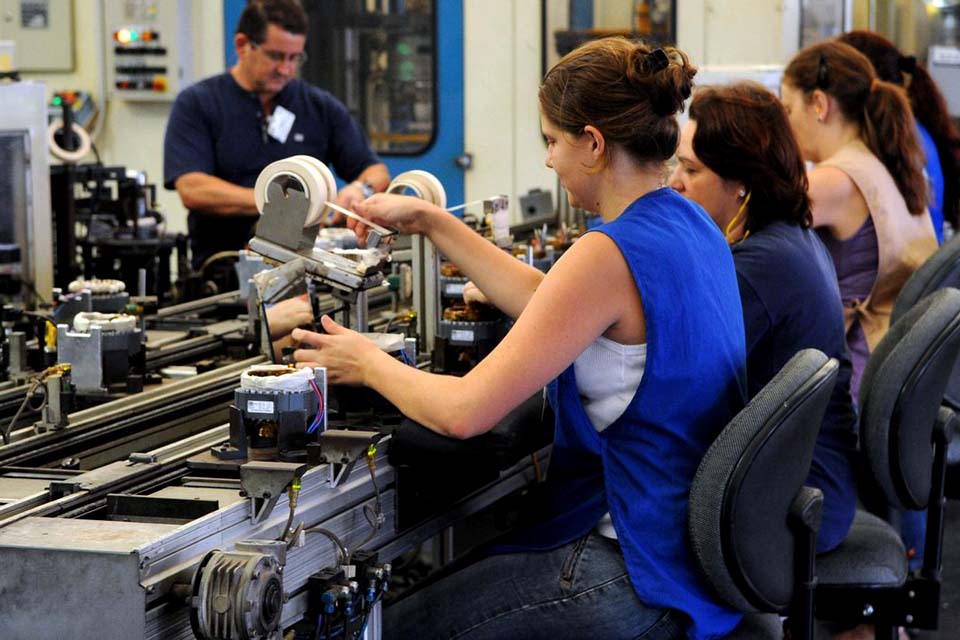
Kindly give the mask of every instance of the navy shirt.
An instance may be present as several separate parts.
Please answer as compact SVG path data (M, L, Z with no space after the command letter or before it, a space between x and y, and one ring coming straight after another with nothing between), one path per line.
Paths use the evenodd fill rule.
M824 514L817 547L820 552L834 548L844 539L852 522L856 501L854 466L856 451L856 417L850 394L851 363L846 351L842 306L832 259L814 231L783 222L774 222L732 247L743 309L747 352L747 383L749 397L753 398L800 349L816 348L840 362L838 377L820 429L807 484L820 489L824 495Z
M356 179L367 167L380 161L360 128L343 105L329 93L298 79L291 80L276 97L275 103L293 113L295 120L285 143L265 135L266 123L260 101L256 94L240 87L228 71L196 83L179 94L173 106L166 131L164 145L164 184L167 189L173 189L177 179L186 173L203 172L244 187L253 187L261 170L273 161L300 154L311 155L332 167L341 178L348 181ZM191 211L188 219L194 267L215 251L240 249L251 238L257 218L249 216L213 216L200 211Z

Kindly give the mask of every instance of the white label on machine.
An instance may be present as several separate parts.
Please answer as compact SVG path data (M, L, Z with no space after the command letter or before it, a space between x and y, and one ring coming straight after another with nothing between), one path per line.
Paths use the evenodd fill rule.
M270 401L259 401L251 400L247 402L247 413L261 413L268 414L274 412L274 402Z
M451 340L455 341L468 342L472 342L474 339L474 332L471 330L453 330L451 333Z
M463 294L464 288L464 283L456 283L454 284L449 284L445 285L444 292L445 295L454 296L459 296Z
M942 46L936 45L930 47L929 58L931 65L960 66L960 48L949 46Z

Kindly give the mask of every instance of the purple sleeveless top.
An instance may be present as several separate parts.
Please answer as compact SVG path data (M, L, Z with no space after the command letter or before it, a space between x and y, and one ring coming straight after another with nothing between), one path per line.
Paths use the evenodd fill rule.
M860 229L848 240L838 240L827 228L819 228L817 232L830 254L836 270L842 303L847 308L867 298L871 292L878 274L878 239L872 217L868 215ZM869 356L869 349L864 332L859 322L855 321L847 332L846 340L852 363L851 394L853 401L857 402L862 374Z

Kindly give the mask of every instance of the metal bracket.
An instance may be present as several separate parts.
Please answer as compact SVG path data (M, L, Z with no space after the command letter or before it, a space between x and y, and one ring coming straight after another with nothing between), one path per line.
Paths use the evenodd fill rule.
M294 480L299 479L308 468L307 464L258 461L242 464L240 469L242 492L240 494L250 498L251 510L251 519L254 524L262 522L269 516L283 492Z
M384 435L378 431L365 431L330 429L321 433L319 440L320 450L319 461L331 465L330 482L332 487L338 486L351 471L358 460L365 455L371 445L375 445Z

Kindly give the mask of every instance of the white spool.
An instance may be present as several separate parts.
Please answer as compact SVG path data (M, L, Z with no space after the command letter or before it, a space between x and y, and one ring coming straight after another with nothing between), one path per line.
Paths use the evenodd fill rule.
M304 224L305 228L318 224L326 212L325 201L335 199L337 191L336 183L332 173L324 164L315 158L303 154L272 162L259 174L255 187L255 198L258 211L263 214L265 204L269 203L268 192L269 185L279 178L291 178L301 185L308 203L308 212Z
M402 193L406 189L413 191L418 197L442 208L446 208L446 194L442 183L431 173L421 170L411 170L400 174L393 179L387 189L387 193Z
M310 388L310 381L314 379L314 372L312 368L292 369L284 365L254 365L246 370L241 376L241 388L265 391L285 391L289 392L306 390ZM256 375L257 371L270 373L279 372L279 375Z
M63 120L56 120L49 125L47 132L47 140L49 149L52 155L61 160L68 163L78 163L91 151L92 145L91 139L88 133L80 125L75 122L72 125L72 130L79 140L80 144L78 149L71 151L65 149L58 144L56 140L56 133L64 128Z

